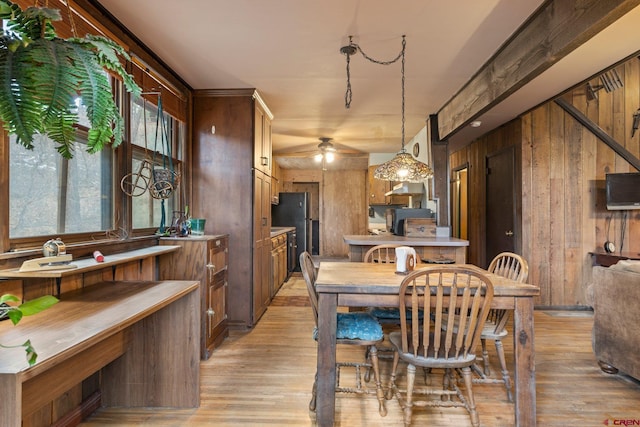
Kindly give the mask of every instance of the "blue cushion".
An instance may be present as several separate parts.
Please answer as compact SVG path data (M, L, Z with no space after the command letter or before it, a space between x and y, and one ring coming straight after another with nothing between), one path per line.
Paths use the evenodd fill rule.
M375 307L371 307L368 311L373 317L382 320L399 320L400 318L399 309L397 308ZM407 320L411 319L411 313L408 309L405 314ZM419 310L419 319L423 319L423 310Z
M383 339L383 332L380 323L372 316L365 312L351 312L347 313L337 313L337 324L336 339L349 339L370 340L374 341ZM317 340L318 331L316 327L313 333L313 338Z

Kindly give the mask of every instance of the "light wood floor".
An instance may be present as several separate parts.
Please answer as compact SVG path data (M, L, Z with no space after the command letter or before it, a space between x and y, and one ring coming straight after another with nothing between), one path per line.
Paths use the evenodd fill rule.
M234 332L201 368L201 407L193 410L155 409L101 409L80 425L88 427L107 425L134 426L313 426L315 417L307 410L316 364L315 342L311 337L313 322L311 309L306 305L306 290L301 277L294 277L287 282L256 327L248 332ZM613 425L615 420L640 420L640 383L627 376L605 374L599 369L591 349L591 312L553 312L535 311L535 334L537 397L537 426L592 426ZM401 413L396 400L387 401L388 415L382 419L378 414L376 396L338 395L336 402L336 425L345 427L372 426L403 426ZM513 426L513 405L507 403L503 388L498 385L475 385L475 390L482 426ZM470 426L468 415L463 409L429 408L415 411L413 425L446 426ZM339 349L338 358L362 358L361 352ZM505 344L508 359L512 358L513 343L508 339ZM384 361L381 368L384 381L388 376L389 362Z

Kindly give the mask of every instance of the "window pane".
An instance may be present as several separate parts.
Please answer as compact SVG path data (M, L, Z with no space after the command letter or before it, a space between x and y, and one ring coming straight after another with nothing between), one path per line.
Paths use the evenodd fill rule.
M54 142L42 135L36 135L34 143L35 150L28 150L15 142L15 136L10 135L10 238L53 235L69 233L95 232L113 229L113 207L112 150L107 148L96 154L87 154L85 144L80 142L75 143L74 159L65 160L56 150Z
M132 179L136 179L136 175L140 174L138 185L147 187L145 192L139 190L134 193L132 206L133 206L133 229L154 227L159 228L161 224L163 207L162 200L154 198L148 188L152 174L151 172L152 164L149 159L133 158L133 165L134 174ZM173 191L170 198L164 200L164 205L165 219L164 223L165 227L170 226L176 191ZM161 168L160 164L155 167Z
M149 101L144 101L142 97L132 99L131 114L131 140L132 144L160 153L165 154L169 152L175 157L176 153L175 145L170 145L173 139L173 128L175 119L164 111L162 117L164 119L158 122L158 107ZM164 125L165 132L162 131L162 125Z
M168 114L163 113L163 119L158 124L158 110L157 106L140 98L132 98L131 113L131 141L133 145L148 150L134 149L132 164L132 175L128 181L133 182L138 178L138 186L146 187L132 192L132 211L133 229L150 228L160 228L164 213L164 226L170 228L174 210L178 210L180 193L181 173L181 148L184 141L184 124L178 121ZM164 186L168 189L164 203L154 185ZM153 174L152 170L165 170L165 176L160 177ZM170 157L166 156L169 152Z

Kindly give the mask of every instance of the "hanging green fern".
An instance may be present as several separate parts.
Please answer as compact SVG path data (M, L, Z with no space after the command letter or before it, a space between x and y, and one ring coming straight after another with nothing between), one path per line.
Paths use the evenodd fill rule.
M114 101L106 69L118 74L122 78L125 89L139 96L140 89L121 64L120 58L130 59L123 48L111 40L98 36L64 39L58 38L51 22L61 19L59 11L55 9L30 7L24 11L8 0L0 0L0 19L10 20L7 29L0 39L0 117L6 130L15 135L18 143L32 150L35 133L45 134L56 143L58 152L67 159L72 157L75 138L75 127L78 121L77 107L75 100L78 96L86 108L90 125L87 150L92 153L102 150L109 143L115 147L122 142L123 120Z

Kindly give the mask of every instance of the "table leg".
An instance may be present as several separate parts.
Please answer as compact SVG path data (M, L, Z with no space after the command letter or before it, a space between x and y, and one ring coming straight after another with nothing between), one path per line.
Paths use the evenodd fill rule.
M534 349L534 322L533 297L515 298L514 322L514 336L515 370L514 378L515 386L515 422L516 426L527 427L536 425L536 395L535 372Z
M317 425L321 427L328 426L333 426L335 413L336 355L337 299L337 294L320 293L318 297L318 334L317 357L317 378L316 415Z

